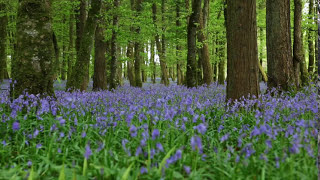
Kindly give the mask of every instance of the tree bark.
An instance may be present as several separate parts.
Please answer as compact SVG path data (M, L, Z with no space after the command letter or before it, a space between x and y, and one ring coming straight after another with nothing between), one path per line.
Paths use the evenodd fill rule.
M302 21L302 1L300 0L294 0L294 35L293 54L293 67L294 75L296 86L298 89L301 85L300 78L300 62L302 62L303 54L303 50L302 31L301 23Z
M200 35L199 42L202 43L201 54L202 61L201 59L203 70L203 82L209 85L212 83L213 74L210 61L209 50L207 39L205 32L205 31L207 27L209 10L209 0L204 0L204 4L202 12L202 17L200 20Z
M12 63L13 80L17 82L14 87L12 86L10 94L12 98L16 98L26 90L29 94L40 94L44 96L49 95L54 95L53 86L53 55L54 51L53 44L53 35L51 19L51 4L49 0L40 1L28 0L21 0L19 5L16 29L17 27L17 42L15 52L15 57Z
M156 69L155 54L155 44L153 40L151 40L151 59L152 67L151 65L152 69L152 81L154 85L156 82Z
M53 42L55 59L54 66L54 79L57 79L59 75L60 64L59 59L60 55L60 51L58 45L58 41L56 36L54 32L53 32L52 36Z
M256 11L256 0L227 0L227 15L226 19L227 33L227 55L228 59L227 64L227 100L234 100L251 95L255 95L257 98L259 94L258 71L258 61L257 38Z
M308 72L311 74L313 74L314 70L314 66L315 62L314 57L315 59L314 55L315 51L314 52L313 38L314 38L313 36L312 19L314 16L314 12L313 14L314 8L314 0L309 0L309 17L310 21L308 32L308 45L309 59Z
M74 59L74 40L73 36L74 32L74 16L71 12L70 14L69 25L69 42L68 51L69 53L68 58L68 62L67 77L68 81L71 77L72 70Z
M89 11L88 18L85 25L84 32L84 36L82 37L79 51L74 69L72 72L71 78L67 83L67 89L76 90L74 89L79 89L82 91L86 90L89 82L88 76L90 59L91 52L93 44L93 40L96 27L97 23L97 19L100 12L101 6L101 0L92 0L91 3L91 8Z
M99 24L101 24L96 27L95 36L95 49L94 47L95 52L94 67L93 86L93 90L96 91L100 90L104 90L107 88L106 69L106 59L105 55L106 51L105 32L105 27L101 25L105 25L103 24L104 18L100 18L99 20Z
M160 38L158 32L157 32L156 33L155 38L156 46L158 53L160 62L161 74L161 80L164 85L168 86L169 84L168 72L167 65L165 60L166 46L165 41L165 37L163 34L162 39L162 43L160 42ZM157 9L156 3L153 3L152 9L153 15L153 20L155 27L156 30L157 31Z
M113 25L111 43L111 60L110 65L111 70L109 79L110 87L109 85L109 90L113 90L114 89L118 86L117 79L117 69L118 61L117 57L118 53L117 54L118 49L117 44L117 34L116 30L118 25L118 18L117 11L112 11L116 13L113 16ZM120 1L118 0L114 0L113 3L113 9L118 9Z
M143 49L142 49L140 40L137 40L137 38L134 44L135 51L134 52L135 61L134 65L135 73L135 86L138 87L142 87L141 74L141 53ZM136 10L138 16L141 13L142 9L142 1L144 0L137 0L136 3ZM141 31L140 27L136 27L136 35L139 36Z
M84 29L87 16L86 10L86 6L87 6L86 0L77 0L80 1L80 5L79 9L76 9L76 42L75 46L77 54L78 55L80 49L81 39L83 36Z
M192 13L189 20L187 36L188 51L187 56L187 74L186 72L187 87L193 87L198 86L197 81L197 68L196 53L197 49L196 44L197 24L199 23L199 19L201 8L201 4L202 0L196 0L198 1L193 1L192 6Z
M289 90L290 87L295 85L293 73L292 53L291 44L290 21L290 0L267 0L266 9L266 15L267 51L267 64L269 81L268 82L268 87L273 87L277 88L279 87L283 90Z
M0 25L1 23L0 30L0 83L3 79L7 79L8 78L7 63L7 55L6 51L7 39L7 27L8 19L6 13L6 4L4 3L0 3L0 14L2 14L2 16L0 16Z

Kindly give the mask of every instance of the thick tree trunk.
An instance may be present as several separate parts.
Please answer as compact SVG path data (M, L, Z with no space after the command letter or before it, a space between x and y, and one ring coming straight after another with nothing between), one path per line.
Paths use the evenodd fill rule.
M314 70L315 58L314 54L315 52L313 42L313 28L311 27L309 27L308 32L308 49L309 59L308 72L311 74L313 74ZM310 21L308 22L312 23L312 19L314 16L314 0L309 0L309 15ZM312 26L312 24L309 24L309 26Z
M238 99L242 97L247 97L249 94L258 97L259 93L258 72L258 62L257 39L256 11L256 0L227 0L227 23L226 21L227 29L227 55L228 59L227 64L227 100L234 100Z
M110 66L111 70L109 80L110 85L109 88L111 90L115 89L118 85L117 80L117 69L118 61L117 57L118 53L117 54L118 49L117 44L117 34L116 30L118 25L118 18L117 11L113 11L116 13L113 16L113 25L111 43L111 59ZM113 9L117 9L119 6L119 0L114 0Z
M141 74L141 54L142 50L143 50L141 46L141 42L138 40L136 40L136 42L134 44L135 51L134 52L135 61L134 65L135 73L135 86L138 87L142 87ZM142 1L144 0L137 0L136 5L136 11L138 15L141 13L142 9ZM140 27L136 27L136 35L139 36L141 30Z
M3 79L7 79L8 78L7 63L6 64L7 58L6 48L7 36L7 27L8 19L6 13L6 4L4 3L0 3L0 41L0 83Z
M209 85L211 84L213 76L213 74L210 61L209 53L209 49L207 41L207 36L206 38L205 30L207 27L209 11L209 0L204 0L204 4L202 13L202 17L200 20L200 35L199 42L202 43L201 54L202 61L201 59L203 70L203 82Z
M300 62L302 62L303 54L303 43L301 37L302 39L302 29L301 25L302 19L302 1L300 0L294 0L294 8L295 6L294 13L294 35L293 54L293 66L294 76L297 89L298 88L301 86L300 77Z
M101 0L92 0L91 3L91 8L89 11L88 18L85 25L84 32L84 36L82 37L79 51L76 63L73 71L72 72L71 78L67 83L67 89L72 89L70 90L79 89L82 91L86 90L89 82L88 76L90 60L90 57L93 44L93 40L96 27L97 23L97 19L100 12L101 6Z
M162 43L160 42L160 38L158 33L157 31L155 36L156 46L158 53L160 61L161 75L161 81L164 85L168 86L169 84L168 71L165 59L166 58L165 56L166 50L165 37L163 34L162 39ZM156 3L153 3L152 9L153 15L153 20L155 27L156 31L158 29L157 26L157 8Z
M293 85L295 85L293 73L292 53L291 44L290 21L290 0L267 0L266 9L266 22L267 44L267 59L268 75L269 79L268 83L268 87L273 87L277 88L279 87L283 90L288 90Z
M199 19L201 8L201 4L202 0L196 0L198 1L193 1L192 6L192 13L189 20L187 36L188 51L187 56L187 71L186 75L187 87L193 87L198 86L197 81L197 68L196 53L197 49L196 44L197 24L199 24Z
M106 71L106 59L105 55L106 51L105 32L105 28L102 25L98 25L95 32L95 46L94 51L95 49L94 67L93 86L93 90L95 91L100 90L104 90L107 88ZM100 20L103 21L105 19L101 18ZM102 22L101 22L101 24L105 24Z
M53 35L51 19L51 4L49 0L40 1L28 0L21 0L19 5L17 21L17 43L15 51L15 57L12 66L12 70L14 75L13 78L17 82L11 92L11 97L15 98L22 94L24 90L31 94L54 95L53 86L53 70L54 65L53 60L53 55L54 51L53 44Z

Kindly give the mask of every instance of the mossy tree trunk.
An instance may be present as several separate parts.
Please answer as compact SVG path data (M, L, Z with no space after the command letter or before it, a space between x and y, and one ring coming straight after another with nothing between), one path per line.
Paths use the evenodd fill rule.
M67 71L67 79L69 80L71 77L72 70L74 59L74 40L73 36L74 32L74 16L71 12L70 14L69 21L69 39L68 54ZM72 1L74 0L70 0Z
M118 52L117 41L117 34L116 30L118 25L118 20L119 22L117 11L112 11L116 14L113 15L113 26L112 30L111 47L111 57L110 68L109 85L110 85L109 88L111 90L115 89L118 85L117 78L118 57L117 50ZM120 1L118 0L114 0L113 3L113 9L117 9L119 7Z
M87 20L84 29L83 37L81 39L80 48L78 53L77 60L71 75L71 78L68 80L66 88L72 90L78 89L82 91L86 90L89 82L88 76L90 59L91 51L92 49L94 36L97 23L97 19L99 14L100 14L101 4L101 0L92 0L91 3L91 7L89 11Z
M309 21L308 36L308 49L309 59L308 72L311 74L313 74L314 70L315 58L314 54L315 52L313 42L314 44L313 27L312 29L313 24L313 20L312 20L314 16L314 0L309 0L309 15L308 15L310 20Z
M199 20L201 8L201 4L202 0L197 0L192 2L192 13L189 19L188 27L187 32L187 44L188 48L187 59L187 66L186 79L187 87L193 87L198 86L197 81L197 68L196 53L197 49L196 45L197 25L198 23L199 25Z
M134 63L135 81L135 87L142 87L141 74L141 58L142 60L141 54L143 49L141 45L141 40L137 39L135 39L134 48L134 57L135 61ZM138 16L139 16L142 10L142 1L144 0L137 0L135 5L136 5L135 11L136 10ZM139 37L141 31L140 27L136 27L135 32L137 37L138 35Z
M14 98L18 97L25 90L30 94L54 95L53 86L53 69L54 65L53 60L53 55L54 51L53 44L53 35L51 19L51 0L21 0L19 3L17 22L16 29L17 27L17 42L15 52L15 57L12 63L13 80L17 82L16 83L10 95Z
M101 25L104 25L104 18L100 18L99 20L99 24L96 29L95 34L95 46L94 51L95 49L94 67L93 86L93 90L95 91L99 90L103 90L107 88L106 64L106 59L105 55L106 51L105 32L105 28Z
M7 27L8 19L6 13L6 4L0 2L0 83L3 79L7 79L8 78L7 63L6 64L7 58L6 48L7 36Z

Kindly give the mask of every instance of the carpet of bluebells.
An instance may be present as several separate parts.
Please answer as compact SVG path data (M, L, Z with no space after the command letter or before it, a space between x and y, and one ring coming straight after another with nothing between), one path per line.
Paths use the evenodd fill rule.
M257 99L248 99L230 104L225 102L225 86L214 84L208 87L201 87L190 89L182 86L172 85L168 87L161 85L148 85L140 89L125 85L113 91L87 92L63 92L65 82L55 83L56 92L54 97L40 98L34 95L21 96L11 102L4 83L0 95L0 179L76 179L218 179L317 179L316 159L317 145L316 114L318 110L316 88L312 85L296 93L279 93L275 90L267 91L265 85L261 84L262 95Z

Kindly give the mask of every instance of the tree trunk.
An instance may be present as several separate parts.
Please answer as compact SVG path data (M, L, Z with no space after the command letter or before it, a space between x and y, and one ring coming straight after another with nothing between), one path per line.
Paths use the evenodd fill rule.
M80 5L79 9L76 9L76 42L75 46L77 54L78 55L80 47L81 41L81 39L83 36L84 29L87 16L86 9L87 4L86 0L78 0L80 4Z
M197 68L196 53L197 49L196 44L197 24L199 24L199 19L201 8L201 4L202 0L196 0L198 1L193 1L192 6L192 13L189 20L187 36L188 51L187 56L187 74L186 72L187 87L194 87L198 85L197 82Z
M303 49L302 58L300 63L300 67L301 81L301 85L303 86L307 86L309 82L308 77L308 72L305 56L304 51ZM301 42L303 42L303 38L304 36L302 32L301 37Z
M160 42L160 38L158 32L156 32L156 34L155 36L156 46L158 53L160 61L161 75L161 81L164 85L168 86L169 84L168 71L165 59L166 48L165 39L165 37L163 33L162 39L162 43ZM153 15L153 20L155 27L156 31L157 31L158 28L157 27L157 8L156 3L153 3L152 9ZM164 7L162 8L163 10L161 11L164 11ZM163 0L162 3L164 3ZM165 13L163 12L162 12L163 14ZM161 5L163 6L165 5Z
M56 36L54 32L53 31L52 37L53 41L54 53L55 57L54 68L54 78L53 78L54 80L58 78L59 74L60 64L59 60L60 52L58 45L57 37Z
M42 1L26 0L21 0L19 5L17 21L17 42L15 52L15 57L12 66L12 70L14 75L13 78L17 82L10 93L11 97L15 98L22 94L24 90L31 94L54 95L53 84L53 55L54 51L53 44L53 35L51 19L51 4L49 0Z
M68 52L69 50L68 62L67 79L69 80L71 77L72 70L74 59L74 40L73 36L74 32L74 16L71 12L70 14L69 27L69 43Z
M62 59L61 74L61 80L66 80L66 52L67 54L66 49L65 40L63 40L63 45L62 49L63 53Z
M308 72L312 75L314 71L314 64L315 62L314 57L315 59L314 55L315 51L314 53L313 36L312 19L314 16L314 12L313 14L314 8L314 0L309 0L309 14L310 22L308 30L308 44L309 60Z
M89 82L88 75L89 70L90 58L93 43L93 39L97 23L97 19L99 14L100 14L101 4L101 0L92 0L91 3L91 7L89 11L88 18L85 25L84 32L84 36L82 37L79 51L74 69L72 72L71 78L67 83L67 89L72 89L70 90L79 89L82 91L86 90Z
M183 76L181 68L182 68L181 65L181 52L182 48L178 40L176 47L177 64L177 85L182 85L183 81L182 80L182 76ZM176 18L177 34L179 34L179 28L181 27L180 16L180 6L182 6L182 4L180 0L177 0L176 3Z
M105 32L105 28L103 25L104 18L100 18L99 20L99 24L102 24L100 25L98 25L95 32L95 46L94 51L95 49L94 67L93 86L93 90L96 91L100 90L104 90L107 88L106 71L106 60L105 55L106 51Z
M138 87L142 87L141 74L141 51L144 49L142 49L140 40L136 40L135 45L134 43L135 49L134 53L135 61L134 65L135 73L135 86ZM138 15L141 13L142 9L142 1L144 0L137 0L136 5L136 11ZM139 36L141 31L140 27L136 27L136 35Z
M155 44L153 40L151 40L151 59L152 67L151 65L152 69L152 81L154 85L156 82L156 69L155 54Z
M134 59L133 44L132 42L129 42L127 49L127 56L128 60L127 63L127 75L129 80L130 86L135 86L135 76L133 64Z
M294 0L294 35L293 54L293 69L296 86L298 89L301 85L300 78L300 62L302 62L303 54L303 43L301 37L302 39L302 30L301 26L302 18L302 1L300 0Z
M0 3L0 13L2 16L0 15L0 25L1 23L0 30L0 83L3 79L7 79L8 78L7 63L6 64L7 58L6 48L7 36L7 27L8 19L6 13L6 4L4 3Z
M209 11L209 0L204 0L204 4L202 13L202 17L200 20L200 37L199 42L202 43L201 53L203 72L203 82L209 85L212 83L213 74L210 61L209 53L209 49L206 36L205 31L207 27Z
M118 25L118 18L117 11L112 11L116 13L113 16L113 25L111 43L111 59L110 66L111 64L110 71L111 69L109 80L110 85L109 88L111 90L115 89L118 85L117 80L117 67L118 63L117 54L118 47L117 46L117 34L116 30ZM119 5L119 0L114 0L113 8L116 9L118 9Z
M266 15L267 51L267 64L269 81L268 82L268 87L273 87L277 88L279 87L283 90L288 90L293 85L295 85L293 73L292 53L291 44L290 21L290 0L267 0L266 7Z
M227 0L227 15L226 19L227 33L227 55L228 59L227 64L227 100L234 100L251 95L255 95L257 98L259 94L258 71L258 61L257 38L256 11L256 0Z

